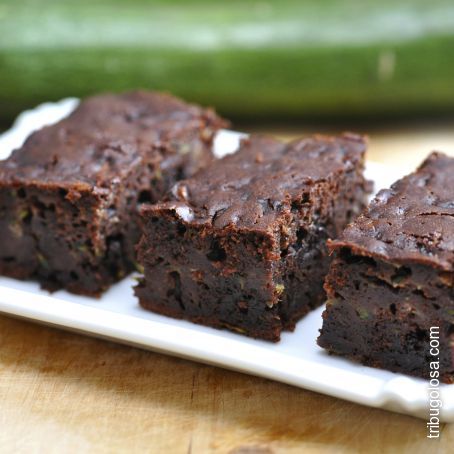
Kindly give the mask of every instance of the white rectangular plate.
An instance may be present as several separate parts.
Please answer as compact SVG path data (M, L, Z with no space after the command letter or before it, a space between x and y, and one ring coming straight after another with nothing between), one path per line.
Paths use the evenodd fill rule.
M424 418L428 416L428 385L426 381L359 365L344 359L328 355L316 344L323 308L314 311L298 323L294 333L283 333L281 342L275 344L251 339L225 331L220 331L150 313L141 309L133 295L132 286L136 283L131 276L112 287L100 300L73 295L61 290L53 294L42 291L36 283L26 282L0 277L0 312L141 347L268 378L311 390L373 407L379 407ZM11 130L0 137L0 159L7 157L13 148L20 146L30 132L65 116L76 106L77 100L69 99L56 103L43 105L20 116ZM377 164L369 163L367 169L368 177L374 180L377 188L386 187L401 175L394 169L385 168ZM235 151L240 134L224 130L217 136L214 150L218 156ZM441 418L445 421L454 421L454 386L440 385L442 404Z

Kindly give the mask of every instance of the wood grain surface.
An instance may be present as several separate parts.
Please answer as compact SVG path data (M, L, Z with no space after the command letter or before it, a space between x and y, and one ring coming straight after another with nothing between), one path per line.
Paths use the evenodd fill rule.
M311 452L422 453L452 452L454 440L454 425L443 425L441 438L437 440L426 439L426 421L362 406L266 380L62 331L0 315L0 453L77 453L86 452L215 453L258 454ZM431 149L443 149L454 155L454 128L429 127L398 131L378 131L372 134L369 158L412 170ZM294 135L295 131L287 132L285 136Z

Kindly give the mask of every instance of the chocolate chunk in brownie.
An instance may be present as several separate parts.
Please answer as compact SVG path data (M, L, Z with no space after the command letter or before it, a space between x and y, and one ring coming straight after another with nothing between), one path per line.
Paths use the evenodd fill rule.
M336 255L325 284L329 299L318 344L330 352L346 356L367 365L426 378L431 377L431 362L440 361L439 375L444 382L452 382L454 378L454 159L434 152L417 171L397 182L388 189L380 191L367 209L353 224L349 225L338 240L331 242L329 247ZM440 343L438 355L431 354L431 338Z
M75 293L98 295L135 267L135 245L140 237L138 206L145 202L157 202L177 180L190 176L213 159L211 151L213 137L217 129L226 125L213 111L188 104L169 95L149 92L132 92L118 95L101 95L85 99L70 116L56 124L42 129L32 134L21 148L0 164L0 274L22 279L36 278L48 290L64 288Z
M257 338L278 341L282 330L292 330L301 317L324 301L323 280L328 268L329 259L325 243L327 238L336 236L346 224L363 208L368 185L363 176L363 167L366 144L362 137L350 134L337 137L316 136L287 144L268 137L254 136L244 141L237 153L215 162L192 178L175 184L168 202L143 207L144 234L139 245L139 259L146 272L135 291L143 307L158 313L218 328L225 328Z

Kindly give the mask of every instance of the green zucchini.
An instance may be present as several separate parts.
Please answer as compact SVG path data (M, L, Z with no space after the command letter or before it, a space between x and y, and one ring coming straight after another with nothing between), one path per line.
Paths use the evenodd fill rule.
M187 99L214 106L223 114L236 119L296 118L309 117L403 115L418 113L450 112L454 107L454 3L450 0L382 0L378 2L374 0L281 0L239 1L181 0L177 1L125 0L3 0L0 4L0 121L9 121L20 111L41 102L69 96L83 96L96 92L144 88L170 91Z

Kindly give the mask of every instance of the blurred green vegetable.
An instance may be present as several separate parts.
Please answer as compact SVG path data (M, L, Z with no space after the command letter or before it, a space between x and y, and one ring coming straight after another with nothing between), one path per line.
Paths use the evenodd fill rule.
M23 109L44 101L70 96L82 96L99 91L122 90L138 87L169 91L194 101L215 106L220 112L235 119L292 118L320 116L403 115L414 113L448 112L454 108L454 4L452 0L410 1L380 0L321 1L315 0L234 1L81 0L77 1L53 0L31 1L3 0L0 4L0 121L8 121Z

